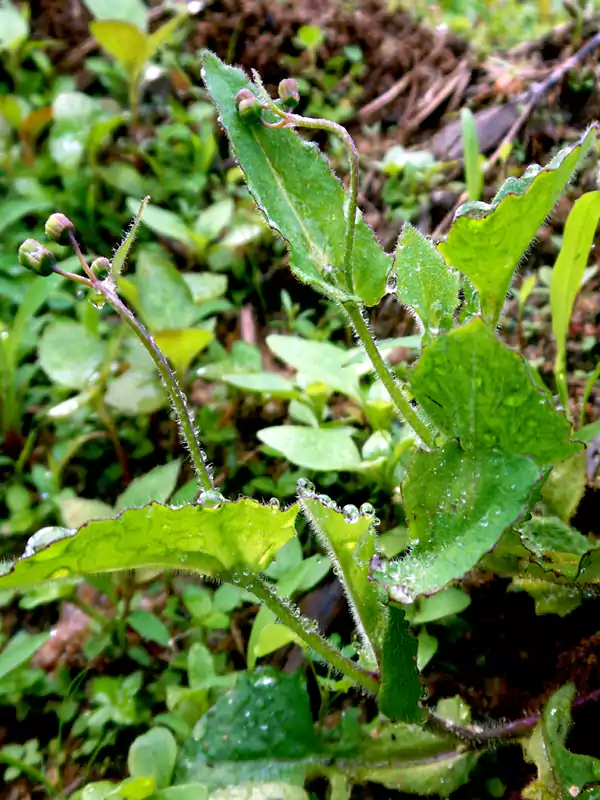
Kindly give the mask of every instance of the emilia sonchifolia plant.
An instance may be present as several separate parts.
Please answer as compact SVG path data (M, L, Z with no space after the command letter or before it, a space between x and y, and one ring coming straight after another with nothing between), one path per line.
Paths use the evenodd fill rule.
M29 239L20 249L20 263L42 276L56 272L87 287L95 301L109 304L138 337L160 372L198 479L198 501L177 508L155 503L125 510L113 519L90 521L80 529L45 528L29 540L24 557L5 565L0 588L17 588L74 575L147 567L189 571L238 585L268 607L297 642L342 677L342 686L355 686L378 700L378 734L341 755L319 743L302 775L342 776L346 787L366 779L415 793L446 795L465 782L481 753L494 742L524 740L540 771L530 797L586 795L588 785L600 780L600 761L570 754L565 745L574 690L569 685L556 692L543 715L491 727L443 716L425 699L417 667L418 643L410 624L415 603L441 592L507 545L502 574L541 581L584 597L600 579L600 550L568 525L568 516L555 507L551 517L540 517L541 504L552 505L547 487L580 463L587 429L576 430L520 355L506 346L498 335L502 309L518 263L597 137L595 125L544 167L530 166L521 178L509 178L490 203L471 202L459 207L446 240L437 244L410 225L404 225L394 255L384 252L357 207L359 168L357 150L348 132L335 122L296 115L299 93L294 79L281 81L278 100L270 97L256 73L251 81L207 51L203 57L203 77L256 204L271 228L286 240L292 273L341 307L413 441L413 455L402 489L411 545L398 559L387 561L378 552L376 512L369 504L340 508L305 479L299 480L297 500L287 508L246 498L229 501L214 488L193 416L171 366L150 335L119 297L119 279L144 207L114 257L86 264L70 220L55 213L45 227L50 238L73 246L83 273L63 272L43 245ZM303 515L332 560L354 618L359 645L352 659L340 651L263 575L281 547L295 535L296 516ZM365 316L386 294L392 294L417 317L423 334L421 354L402 384L382 355ZM316 146L299 136L299 129L322 130L342 140L351 166L346 190ZM594 231L600 211L595 193L595 204L578 227L580 239L564 238L573 275L581 267L581 229ZM551 783L558 794L543 794Z

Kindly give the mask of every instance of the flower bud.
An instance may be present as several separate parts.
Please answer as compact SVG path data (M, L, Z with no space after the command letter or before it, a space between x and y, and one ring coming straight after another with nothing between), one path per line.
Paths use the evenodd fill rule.
M295 108L298 105L300 98L297 81L292 78L287 78L282 80L279 84L278 90L279 96L283 103L284 107L288 110Z
M45 232L48 238L52 239L63 245L68 245L70 241L69 233L75 233L75 225L63 213L54 213L47 219L45 226Z
M19 264L41 276L45 277L53 273L56 262L53 254L39 242L33 239L27 239L19 248L18 256Z
M235 101L238 112L241 117L257 117L259 114L261 109L261 105L259 101L250 89L243 88L236 94Z
M105 257L99 257L91 263L90 267L95 274L107 272L110 270L111 264L109 260Z

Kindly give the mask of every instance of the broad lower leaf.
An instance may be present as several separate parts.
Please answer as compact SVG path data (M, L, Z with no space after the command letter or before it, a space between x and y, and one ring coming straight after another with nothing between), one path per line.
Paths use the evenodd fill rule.
M382 563L376 558L372 575L386 590L393 602L412 603L419 595L435 593L452 581L463 577L496 543L504 531L528 509L533 488L541 478L541 472L528 457L491 451L463 452L456 442L450 442L441 450L430 452L418 451L415 455L403 488L407 516L413 545L408 555L400 560Z
M52 322L44 329L38 349L38 355L41 368L54 383L73 389L80 389L88 387L94 376L98 371L105 357L106 345L101 339L91 333L81 324L71 320L57 320Z
M574 204L570 212L565 225L561 249L552 271L550 294L553 333L556 341L556 353L555 372L563 403L567 402L566 366L566 344L571 315L576 296L579 292L600 216L600 190L584 194Z
M91 521L77 531L50 529L51 537L63 536L46 547L37 540L26 548L27 556L16 561L0 579L0 589L13 587L20 588L53 579L73 575L141 568L175 569L193 571L213 577L229 578L234 572L244 569L257 572L266 568L282 545L294 535L294 523L298 510L296 504L285 511L246 498L233 502L225 502L218 508L191 506L172 508L154 503L139 509L124 510L116 519Z
M219 111L220 120L228 135L254 199L272 228L283 236L289 244L291 268L298 277L328 295L340 298L347 296L333 285L328 273L331 268L342 271L346 232L345 211L346 193L315 145L306 141L291 129L267 129L257 120L242 119L236 110L235 97L240 88L255 89L242 71L225 65L212 53L205 51L203 58L203 75L209 92ZM353 291L368 305L375 305L384 294L387 276L391 266L391 257L381 249L366 223L360 217L357 223L352 263Z
M571 704L575 695L575 687L569 684L560 688L549 700L542 714L542 718L527 745L526 751L538 769L538 776L536 781L524 790L523 797L529 800L553 800L553 798L577 798L581 800L596 800L598 796L598 785L600 781L600 760L588 755L574 754L567 749L566 743L571 725Z
M580 445L570 442L570 426L564 416L553 408L549 399L531 380L525 363L521 357L507 348L481 319L475 319L466 325L440 337L425 350L411 374L411 388L414 395L435 425L446 435L458 439L463 449L472 450L498 448L504 452L530 456L540 465L549 465L567 458L580 449Z
M193 739L183 748L175 773L175 783L198 781L213 790L257 780L278 780L302 786L309 768L306 759L316 753L317 745L308 696L299 673L293 675L279 672L270 667L240 675L235 687L220 698L196 726Z
M287 425L264 428L256 433L260 441L279 452L292 463L303 468L320 471L355 471L360 469L362 464L359 452L348 428L311 428L304 426Z
M278 373L264 372L259 373L234 373L230 375L224 375L222 380L228 384L243 391L265 395L267 397L277 397L287 399L300 398L301 394L294 386L292 382Z
M396 295L401 302L414 309L421 320L426 332L435 332L443 318L452 315L458 303L458 275L446 265L439 251L430 239L424 236L406 222L399 239L395 255L394 268L397 279Z
M155 342L173 365L179 376L183 377L193 361L208 345L214 339L214 333L200 328L183 328L162 330L154 335Z
M596 136L596 127L591 127L578 143L563 149L544 169L536 165L530 166L521 178L508 178L490 204L479 202L465 204L458 209L446 240L439 245L440 251L449 264L467 275L479 292L482 311L488 322L496 324L518 263L594 141Z
M345 592L348 602L367 661L374 667L380 659L382 642L386 626L387 611L378 599L377 589L369 580L370 563L375 553L375 530L372 516L361 514L355 506L345 506L344 513L324 505L317 497L305 496L300 499L301 506L319 542L331 558L337 575Z
M386 631L383 640L381 664L381 688L377 698L380 711L391 719L409 723L421 721L424 713L419 704L422 693L417 667L417 658L418 642L409 629L404 610L390 604Z
M127 508L140 507L152 501L161 503L165 503L171 496L176 486L181 468L181 459L176 459L166 464L157 466L144 475L133 480L117 500L115 508L117 512Z

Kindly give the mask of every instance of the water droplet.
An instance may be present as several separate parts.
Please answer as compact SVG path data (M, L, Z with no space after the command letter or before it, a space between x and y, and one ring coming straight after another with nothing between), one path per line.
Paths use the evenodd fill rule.
M90 298L90 302L92 306L99 310L103 308L105 304L105 300L102 294L96 293L98 294L93 294Z
M312 482L305 478L300 478L297 483L297 492L300 496L304 497L308 497L313 495L315 491L315 487Z
M277 498L273 497L267 502L269 506L275 509L280 509L280 502Z
M217 490L212 489L201 492L198 499L198 504L205 508L209 508L216 509L220 507L225 500L224 496Z
M241 579L239 573L234 573L231 577L232 582L235 584L239 584Z
M358 521L360 516L358 508L355 505L349 504L343 507L342 511L344 519L347 523L355 524Z
M375 518L375 510L372 504L365 502L360 507L360 515L370 518Z
M395 294L397 290L398 284L398 280L397 276L394 272L390 272L387 278L386 289L387 294Z

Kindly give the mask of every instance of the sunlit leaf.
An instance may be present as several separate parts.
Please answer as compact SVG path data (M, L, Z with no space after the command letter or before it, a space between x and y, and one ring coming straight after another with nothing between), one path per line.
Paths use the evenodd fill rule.
M89 24L90 32L102 47L122 65L130 76L130 80L137 80L145 63L148 59L148 39L144 32L133 22L120 20L94 20Z
M171 362L180 377L184 376L193 360L204 350L214 337L212 332L199 328L176 329L162 330L154 335L155 342Z
M129 416L136 416L140 414L152 414L167 404L168 400L167 394L156 375L143 371L130 369L110 383L104 398L106 403L116 411Z
M166 464L155 467L145 474L133 480L117 500L115 507L117 512L127 508L140 507L152 501L164 504L171 496L176 486L181 468L181 459L174 459Z
M596 127L591 127L579 143L563 149L543 169L537 165L530 166L521 178L508 178L490 204L481 202L467 203L458 209L446 240L439 245L440 251L449 264L467 275L479 292L482 310L486 319L493 325L498 321L514 272L520 260L594 141L596 136Z
M141 248L137 256L135 274L139 311L144 321L151 331L173 330L191 327L197 316L197 310L189 287L178 270L164 254L153 248Z
M40 366L49 378L55 383L68 388L79 389L87 387L99 369L105 356L106 347L105 342L91 333L81 324L71 320L54 320L45 328L40 341L38 352Z
M142 31L146 30L147 26L148 10L142 0L111 0L84 0L85 4L96 20L119 20L134 24Z
M298 509L296 505L284 511L247 499L226 503L217 508L204 508L200 506L186 506L171 508L153 503L143 508L125 510L115 519L89 522L77 532L63 531L62 538L45 547L40 547L30 556L17 560L5 575L0 577L0 588L22 587L69 575L147 568L187 570L226 579L237 570L261 571L266 568L279 548L294 535L294 522Z
M137 737L132 744L129 750L127 761L129 772L132 777L150 776L154 778L157 790L170 785L178 750L176 741L171 732L165 728L156 727Z
M349 396L358 397L360 393L359 385L356 373L351 367L347 365L349 353L329 342L312 341L295 336L289 336L277 334L270 334L266 341L269 348L277 357L294 368L310 382L321 382L333 389Z
M290 264L297 277L330 296L343 297L344 293L335 288L327 272L330 267L342 269L346 227L344 206L346 194L340 182L333 174L314 144L307 142L291 129L268 130L258 121L249 121L238 116L234 98L241 88L254 88L242 71L225 65L212 53L205 51L203 58L203 75L212 98L219 110L219 118L227 133L245 175L249 188L271 227L285 237L290 249ZM384 294L387 275L391 265L391 257L383 252L367 225L360 219L357 224L352 266L354 290L368 306L376 304Z

